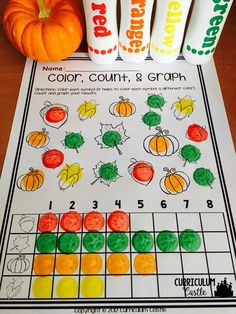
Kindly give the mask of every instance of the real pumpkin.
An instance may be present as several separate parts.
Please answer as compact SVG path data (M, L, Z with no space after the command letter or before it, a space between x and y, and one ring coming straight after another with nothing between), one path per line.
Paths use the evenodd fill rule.
M78 0L10 0L7 5L3 14L3 23L5 31L11 43L24 55L32 59L42 61L58 61L69 56L72 53L78 48L83 38L84 30L84 16L83 12L82 1Z

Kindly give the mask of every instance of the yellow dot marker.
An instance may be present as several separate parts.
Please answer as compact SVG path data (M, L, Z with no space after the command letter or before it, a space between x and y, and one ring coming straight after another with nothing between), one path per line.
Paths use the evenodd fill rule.
M60 298L62 299L73 298L77 297L78 293L78 283L76 279L70 276L66 277L64 277L59 280L56 286L56 295Z
M104 283L101 277L97 276L85 276L81 282L80 291L81 295L85 298L97 298L101 297L104 291Z
M51 297L52 289L52 278L50 277L36 277L36 278L33 283L32 287L32 291L33 295L37 298L49 298Z

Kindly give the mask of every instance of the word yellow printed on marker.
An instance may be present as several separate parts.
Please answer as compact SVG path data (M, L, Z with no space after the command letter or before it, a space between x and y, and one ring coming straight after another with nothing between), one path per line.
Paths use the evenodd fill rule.
M178 56L182 42L187 17L192 0L180 0L176 1L170 0L157 0L155 16L151 37L150 50L151 55L154 60L160 63L169 63L175 61Z
M32 292L36 299L37 298L50 298L52 293L52 279L51 277L47 277L41 276L43 277L36 277L34 281L33 282L32 288Z
M97 276L87 276L82 279L81 284L80 291L83 297L88 298L97 298L101 297L104 291L104 283L101 277Z

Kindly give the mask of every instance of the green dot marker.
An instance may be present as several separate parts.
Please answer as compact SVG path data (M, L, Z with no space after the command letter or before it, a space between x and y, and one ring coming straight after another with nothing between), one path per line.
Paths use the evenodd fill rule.
M115 179L118 175L118 168L112 163L107 163L102 165L101 165L99 169L99 177L105 180L106 181L110 181Z
M201 244L201 238L198 233L191 229L187 229L183 231L182 231L179 237L181 247L185 250L189 252L193 252L198 250L200 248Z
M194 177L195 182L201 186L210 186L212 188L211 186L215 179L213 174L210 170L210 169L203 168L199 168L195 170L193 174L193 179Z
M165 104L166 103L164 97L162 95L158 95L152 94L154 95L150 95L147 100L147 105L152 108L157 109L163 110L162 109L162 108Z
M79 133L70 133L68 134L67 134L64 140L64 144L67 148L71 149L75 149L78 153L78 149L84 144L84 140L83 136Z
M188 44L187 47L186 47L189 52L191 49L191 48Z
M128 245L128 236L123 232L113 232L109 234L108 239L108 246L111 251L116 252L122 252L126 250Z
M146 113L142 118L143 122L147 125L150 127L148 128L159 125L161 122L161 116L158 114L152 111L150 111Z
M195 146L190 144L189 145L185 145L180 151L180 153L182 157L185 161L184 167L186 163L186 162L193 163L191 162L195 162L200 159L201 155L201 151Z
M178 241L177 237L174 232L172 232L168 230L164 230L160 232L156 238L156 242L159 249L164 252L173 252L177 249L178 245Z
M54 251L56 249L57 239L56 235L53 233L43 233L39 235L36 241L36 246L37 250L41 253L50 253Z
M105 242L103 234L98 232L90 232L86 234L83 239L83 245L85 249L89 252L97 252L101 250L104 246Z
M121 136L119 132L115 131L108 131L104 133L102 137L102 142L107 146L111 148L112 148L120 144L121 142Z
M58 240L58 248L61 253L63 253L67 254L75 252L78 248L80 243L80 240L77 234L76 233L72 233L66 232L61 234Z
M154 241L152 236L149 232L141 230L135 233L132 238L132 244L134 248L137 252L141 252L143 253L151 251L154 245Z

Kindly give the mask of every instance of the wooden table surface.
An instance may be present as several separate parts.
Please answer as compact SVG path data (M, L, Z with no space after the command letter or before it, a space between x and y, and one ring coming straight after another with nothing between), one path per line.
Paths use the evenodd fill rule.
M25 57L20 54L11 46L6 37L1 22L0 29L0 97L1 111L0 134L0 174L2 169L4 159L8 142L18 94L25 62ZM214 56L226 109L235 148L236 146L236 101L235 97L236 81L236 2L234 2L227 20L221 37ZM2 11L6 4L7 0L0 0L0 13L2 16Z

